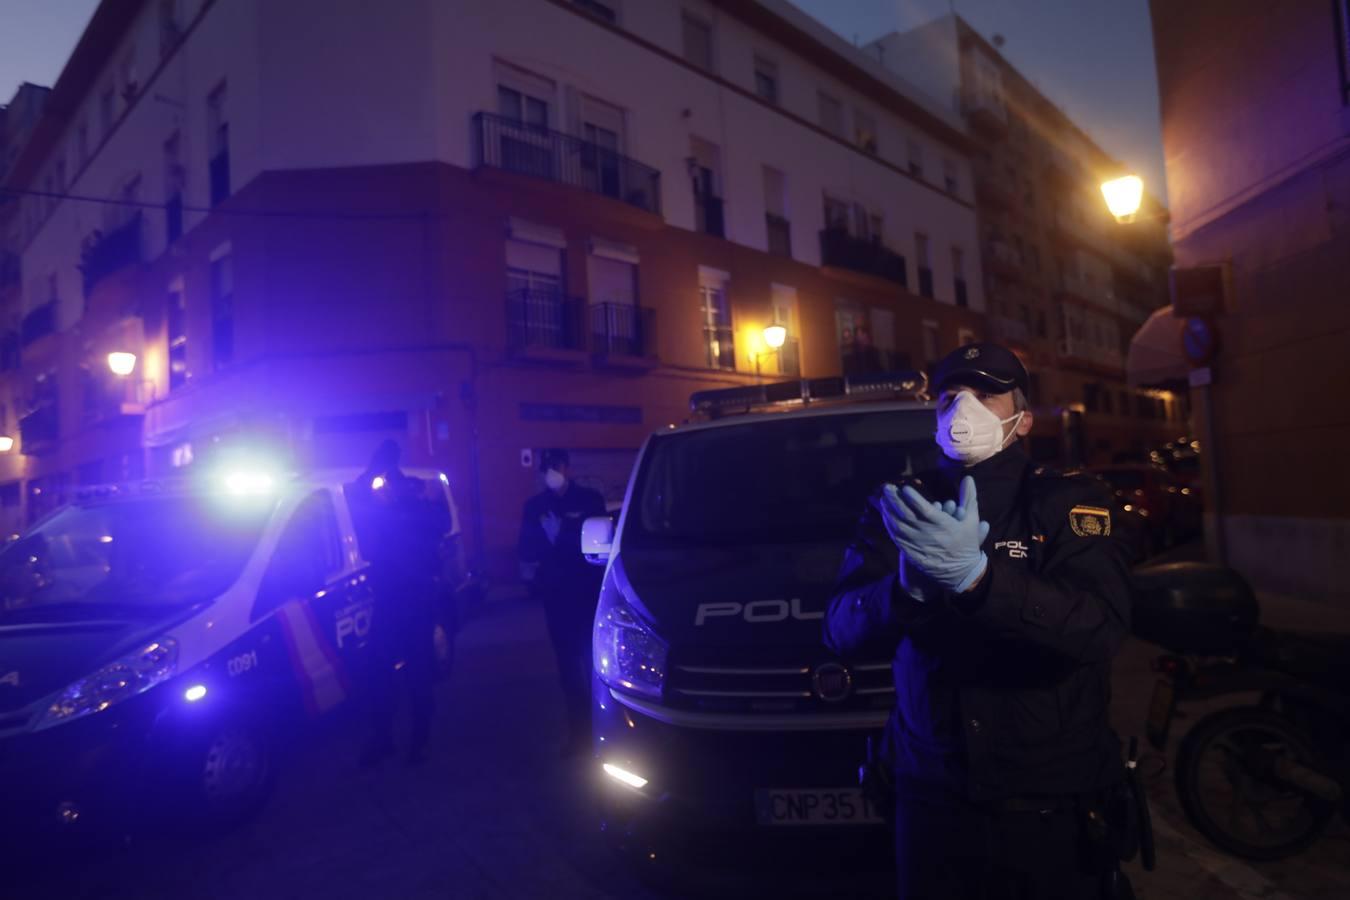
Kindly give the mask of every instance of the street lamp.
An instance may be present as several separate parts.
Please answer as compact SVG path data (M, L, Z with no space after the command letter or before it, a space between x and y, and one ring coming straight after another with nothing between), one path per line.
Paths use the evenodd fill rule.
M764 343L769 349L763 352L758 352L754 354L757 381L761 376L761 357L771 352L775 353L785 344L787 333L785 326L777 323L764 328L761 335Z
M0 436L0 453L8 452L12 450L15 442L13 437L7 436Z
M135 353L119 352L109 353L107 359L108 365L113 374L119 376L128 376L134 371L137 360Z
M1142 202L1143 184L1142 179L1135 175L1127 175L1101 183L1101 190L1109 210L1118 222L1123 223L1133 222Z

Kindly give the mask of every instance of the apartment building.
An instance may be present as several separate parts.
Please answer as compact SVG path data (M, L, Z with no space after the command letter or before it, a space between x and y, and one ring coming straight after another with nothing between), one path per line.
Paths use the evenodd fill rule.
M417 0L381 8L355 1L104 0L51 93L46 110L3 185L22 194L10 243L24 274L11 302L18 367L5 375L16 404L8 426L16 449L0 457L0 496L16 494L29 521L81 484L200 468L222 454L263 447L297 465L358 463L387 435L402 440L413 462L441 466L454 484L474 546L505 572L523 500L537 488L537 450L553 445L571 449L578 476L618 500L635 451L650 431L686 419L691 391L780 378L921 365L982 334L984 300L970 143L960 119L784 2L503 0L454 4ZM114 375L106 360L114 351L136 355L131 375ZM778 351L763 345L764 326L785 324L789 339Z
M1033 374L1033 400L1037 414L1030 445L1034 457L1042 461L1108 463L1117 458L1142 458L1147 449L1175 440L1188 429L1186 395L1168 388L1135 388L1126 383L1125 362L1130 339L1152 312L1168 303L1169 242L1160 204L1150 196L1135 223L1117 224L1103 204L1100 182L1125 172L1114 160L1006 60L999 48L957 15L947 15L913 30L889 34L866 47L877 61L901 74L963 118L977 144L973 160L990 336L1019 350Z
M1347 352L1350 311L1343 296L1350 269L1350 91L1346 3L1226 3L1204 0L1187 4L1151 3L1173 232L1178 269L1222 271L1227 290L1213 292L1206 309L1179 295L1176 315L1204 322L1218 343L1207 368L1209 403L1196 405L1214 433L1213 451L1205 454L1209 549L1265 590L1340 604L1350 601L1350 580L1344 562L1350 537L1350 481L1343 473L1350 412L1338 399L1350 384ZM1291 488L1294 473L1306 473L1306 488Z

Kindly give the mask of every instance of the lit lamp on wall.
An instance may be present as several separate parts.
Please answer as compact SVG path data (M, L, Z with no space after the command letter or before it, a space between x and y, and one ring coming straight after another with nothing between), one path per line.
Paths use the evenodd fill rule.
M760 378L760 363L761 357L770 353L777 353L785 344L787 333L786 327L778 323L764 328L761 335L764 345L769 349L754 355L755 359L756 377Z
M108 353L107 361L109 368L113 374L121 377L130 376L136 367L137 358L134 353L122 351Z
M0 453L5 453L10 451L13 449L15 442L13 437L7 436L0 436Z
M1135 175L1127 175L1101 183L1101 189L1109 210L1118 222L1123 224L1133 222L1142 202L1143 186L1142 179Z

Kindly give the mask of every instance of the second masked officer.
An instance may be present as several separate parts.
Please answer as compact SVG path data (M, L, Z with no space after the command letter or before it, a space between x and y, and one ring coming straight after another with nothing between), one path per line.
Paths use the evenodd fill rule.
M1125 554L1113 534L1108 498L1095 481L1035 466L1017 441L1031 430L1027 371L1012 352L996 344L962 346L937 364L931 381L937 397L937 441L945 457L937 470L882 486L873 494L845 560L825 624L825 641L839 654L893 652L897 703L888 727L888 752L896 790L896 847L901 896L907 898L1102 897L1120 882L1105 810L1119 805L1124 775L1119 741L1109 726L1110 665L1130 627Z

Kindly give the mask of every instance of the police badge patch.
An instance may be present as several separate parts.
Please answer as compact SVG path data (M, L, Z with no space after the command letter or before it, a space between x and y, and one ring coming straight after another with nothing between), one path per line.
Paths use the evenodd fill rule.
M1083 537L1098 537L1110 535L1111 531L1110 513L1108 509L1089 506L1074 506L1069 513L1069 522L1074 533Z

